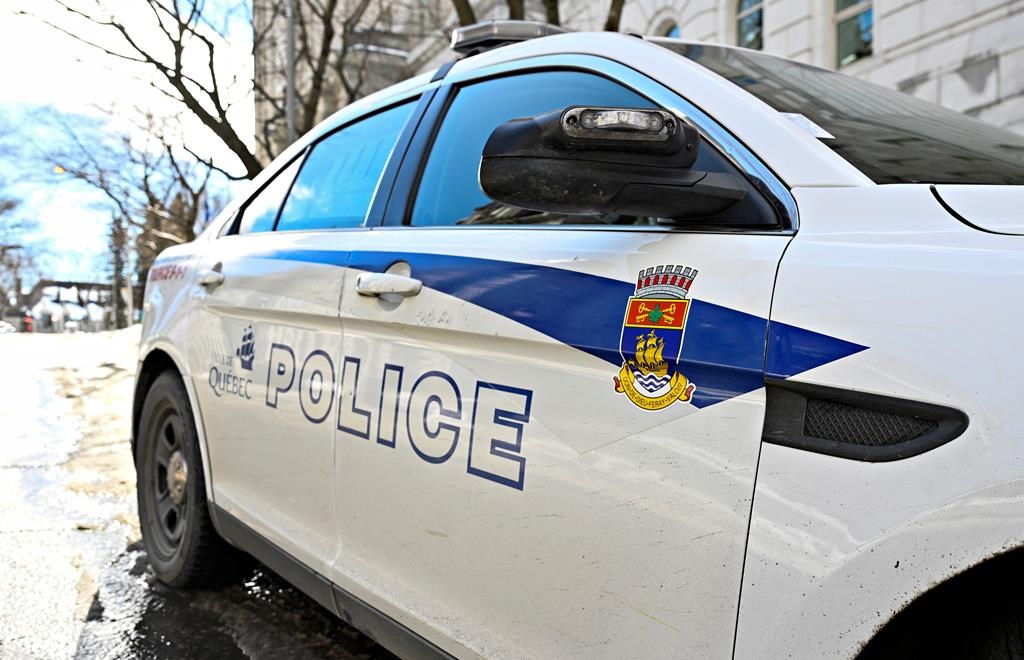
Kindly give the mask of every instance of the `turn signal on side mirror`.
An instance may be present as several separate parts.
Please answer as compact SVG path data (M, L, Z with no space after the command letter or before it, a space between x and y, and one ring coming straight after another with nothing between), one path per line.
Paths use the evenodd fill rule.
M482 150L479 174L481 189L493 200L516 207L547 212L573 214L612 214L643 217L679 219L687 218L706 219L723 212L744 198L748 189L742 179L728 172L693 170L700 149L700 136L695 127L663 109L572 106L534 116L509 120L494 129Z
M586 139L645 141L667 142L676 134L678 127L676 118L666 111L615 108L571 107L565 110L561 117L562 128L566 135L573 138Z

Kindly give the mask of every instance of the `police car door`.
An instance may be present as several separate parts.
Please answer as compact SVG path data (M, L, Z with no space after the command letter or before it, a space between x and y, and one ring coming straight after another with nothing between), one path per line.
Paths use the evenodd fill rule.
M334 580L386 612L412 611L428 623L417 631L431 639L454 638L475 652L494 657L631 657L638 647L651 657L726 657L731 651L746 533L764 412L763 370L765 339L776 268L791 233L788 219L751 186L745 200L715 225L697 233L659 225L654 219L574 217L539 214L495 204L482 193L476 177L483 145L493 128L508 120L571 106L664 107L701 125L705 135L723 135L706 116L670 91L625 67L597 58L574 56L568 71L556 57L535 61L539 71L484 70L455 76L429 110L444 115L436 134L423 126L414 141L431 141L421 165L408 155L383 228L359 235L346 274L341 310L345 330L337 485L343 548ZM698 169L737 172L711 139L704 139ZM776 223L773 229L744 230L743 225L767 214ZM411 181L408 203L402 197L405 180Z
M335 386L341 362L341 328L338 312L344 266L349 256L349 237L362 225L379 177L415 102L408 101L361 119L323 137L275 174L241 209L232 229L206 247L195 291L200 298L191 325L189 358L205 426L215 500L219 507L321 574L338 549L333 493Z

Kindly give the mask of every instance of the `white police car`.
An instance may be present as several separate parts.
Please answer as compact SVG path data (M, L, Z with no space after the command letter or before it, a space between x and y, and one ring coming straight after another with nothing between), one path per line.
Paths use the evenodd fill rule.
M1024 371L1020 303L1024 274L1024 138L842 75L752 51L614 34L557 34L492 49L507 25L493 24L464 31L461 47L480 51L346 107L287 150L194 243L165 251L149 275L134 417L140 517L148 554L158 577L174 587L207 584L230 577L243 549L400 655L505 658L722 657L981 656L996 646L1019 651L1021 606L1017 549L1024 541L1024 423L1018 379Z

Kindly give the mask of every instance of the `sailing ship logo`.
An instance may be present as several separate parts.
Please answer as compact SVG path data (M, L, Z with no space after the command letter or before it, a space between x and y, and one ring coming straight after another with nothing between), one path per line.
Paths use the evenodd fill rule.
M616 392L623 393L636 405L647 410L659 410L677 401L689 401L696 387L678 370L690 302L688 293L698 271L690 267L666 265L648 268L639 272L634 296L628 299L620 343L623 365L614 380Z
M242 369L251 371L254 359L255 351L254 333L253 328L250 324L244 331L241 344L236 350L236 356L239 357Z

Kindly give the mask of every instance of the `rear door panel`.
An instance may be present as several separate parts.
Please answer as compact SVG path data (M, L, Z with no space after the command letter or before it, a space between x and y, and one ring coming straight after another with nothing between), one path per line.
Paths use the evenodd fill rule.
M418 106L415 98L387 100L318 139L306 152L300 168L295 164L285 166L243 207L237 226L257 232L223 237L210 243L199 268L221 272L225 280L217 287L196 286L195 339L190 342L190 359L206 427L216 502L305 565L324 575L340 548L334 495L335 431L340 423L337 384L345 372L342 357L342 326L338 315L343 279L353 237L361 234L378 188L388 189L394 168L389 163L400 161Z
M307 565L322 571L337 551L332 472L334 448L332 418L336 366L340 363L341 329L338 312L343 269L349 255L345 237L352 232L324 233L266 233L227 237L211 243L199 264L199 269L220 268L225 282L211 290L194 284L198 302L192 314L188 354L206 433L215 500L222 507ZM297 257L313 253L320 256L319 263Z

